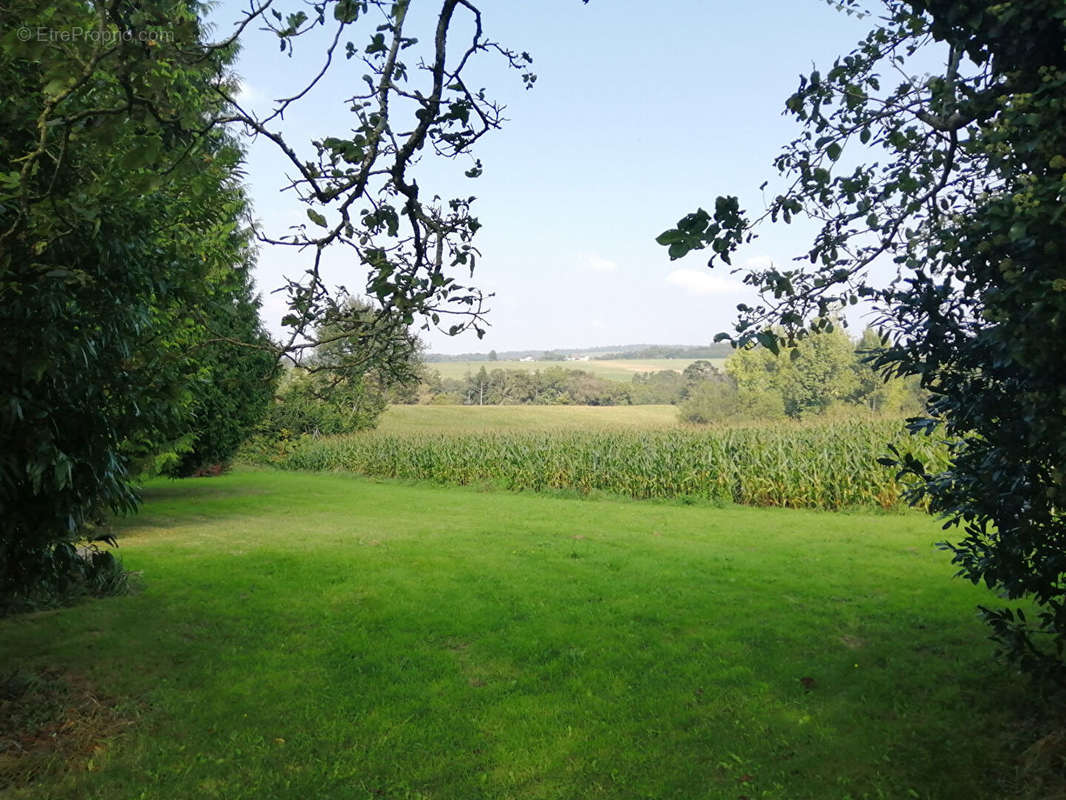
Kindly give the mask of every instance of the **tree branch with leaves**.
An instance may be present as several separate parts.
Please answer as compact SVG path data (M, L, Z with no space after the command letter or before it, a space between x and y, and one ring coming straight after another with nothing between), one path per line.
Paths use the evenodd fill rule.
M1066 420L1061 411L1066 391L1066 366L1058 343L1066 333L1066 224L1063 201L1066 154L1066 6L1054 0L991 3L980 0L887 0L866 13L879 15L871 34L828 69L804 75L785 108L804 128L774 162L787 187L753 220L734 196L718 197L713 215L698 209L658 238L674 258L709 247L712 267L758 236L764 225L806 217L818 226L810 247L790 266L744 271L743 281L760 291L761 303L740 306L735 333L719 335L740 344L756 341L775 351L828 326L831 310L865 303L885 339L872 361L885 375L918 376L929 397L924 414L909 421L912 433L945 437L952 456L948 469L932 472L907 452L884 459L913 481L912 499L945 518L945 528L962 527L961 537L944 543L963 577L993 587L1005 600L1032 599L1040 610L1034 619L1017 607L981 609L1004 652L1033 674L1066 682ZM920 75L914 59L939 52L943 70ZM838 3L849 12L864 9L859 0Z

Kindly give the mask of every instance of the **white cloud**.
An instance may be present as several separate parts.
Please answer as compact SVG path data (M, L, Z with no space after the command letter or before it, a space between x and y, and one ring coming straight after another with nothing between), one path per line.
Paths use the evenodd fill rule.
M748 258L744 263L744 267L751 269L768 269L774 265L774 258L764 255Z
M597 272L612 272L618 269L618 265L614 262L610 260L594 254L590 254L582 257L580 262L582 267L589 270Z
M741 291L745 288L741 283L712 273L706 270L684 269L678 269L671 272L667 277L667 282L683 289L690 294L699 295L728 294Z
M265 94L250 83L243 79L240 84L239 88L234 97L238 104L246 110L252 110L259 106L265 105L270 99Z

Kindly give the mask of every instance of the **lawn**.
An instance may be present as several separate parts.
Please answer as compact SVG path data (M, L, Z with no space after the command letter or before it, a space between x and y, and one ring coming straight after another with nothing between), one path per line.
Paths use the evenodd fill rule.
M14 798L368 798L726 798L966 798L1016 797L1007 747L1018 690L1008 672L995 666L973 607L988 595L953 579L945 555L931 547L942 532L921 514L850 514L597 500L378 482L346 475L245 471L217 478L151 483L143 512L120 528L125 565L142 573L143 590L132 596L0 620L0 674L49 669L92 691L121 723L64 769L52 764L33 782L7 789Z
M462 379L468 373L477 373L483 366L486 370L501 369L541 370L552 367L587 371L601 378L630 382L634 374L669 370L681 372L696 359L608 359L606 360L572 361L533 361L529 362L515 361L473 361L429 362L426 366L430 369L438 371L443 378ZM726 359L718 358L707 360L719 368L723 366Z
M389 434L428 433L471 433L491 431L573 431L623 429L654 429L680 427L677 407L670 405L606 406L572 406L516 405L510 406L398 405L389 407L384 413L376 430Z

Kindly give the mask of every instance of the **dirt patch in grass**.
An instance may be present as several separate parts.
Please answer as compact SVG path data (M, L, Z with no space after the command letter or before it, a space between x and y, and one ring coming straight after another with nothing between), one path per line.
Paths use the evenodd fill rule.
M38 671L17 670L13 673L0 676L0 791L29 784L43 775L70 769L98 770L111 740L133 722L128 716L120 713L118 701L101 693L85 678L69 673L46 669Z

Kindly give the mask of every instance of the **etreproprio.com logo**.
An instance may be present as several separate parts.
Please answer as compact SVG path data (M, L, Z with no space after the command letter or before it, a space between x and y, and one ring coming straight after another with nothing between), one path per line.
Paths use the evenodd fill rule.
M66 28L40 27L21 26L17 32L18 40L25 42L35 41L44 43L67 42L85 42L107 44L115 44L121 41L135 41L153 43L169 43L173 41L173 31L153 29L135 31L127 30L88 28L77 26Z

